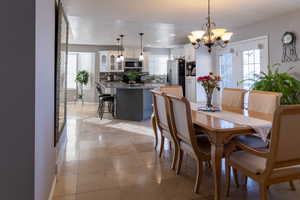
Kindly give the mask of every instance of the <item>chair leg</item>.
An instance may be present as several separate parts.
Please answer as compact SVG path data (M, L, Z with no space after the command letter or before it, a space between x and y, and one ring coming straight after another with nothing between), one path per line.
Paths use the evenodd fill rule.
M231 176L231 168L229 164L228 160L227 158L225 162L226 164L226 196L229 197L230 193Z
M113 101L112 103L112 109L111 114L112 112L112 117L115 118L115 105Z
M183 156L183 152L180 148L179 153L179 155L177 165L176 174L179 175L181 168Z
M247 186L248 180L248 177L246 176L244 176L244 186L248 187Z
M175 170L176 169L176 165L178 158L179 151L178 153L179 149L178 147L175 143L174 145L173 158L173 159L171 167L172 170Z
M267 187L265 185L261 184L260 185L260 200L267 200Z
M233 172L235 183L237 188L239 188L239 182L238 175L238 171L237 170L233 168Z
M169 147L170 151L173 151L172 146L172 142L173 141L169 140Z
M162 154L164 147L164 143L165 139L164 136L161 135L161 141L160 148L159 157L163 156L162 155Z
M153 129L155 138L155 144L154 148L156 149L158 144L158 137L157 128L156 119L154 114L152 114L151 119Z
M104 103L105 102L101 101L99 114L99 118L102 120L103 119L104 109Z
M289 181L289 184L291 188L291 190L295 191L296 189L294 184L293 181Z
M202 178L203 170L203 161L201 160L197 160L197 173L196 180L194 188L194 191L195 193L199 193L199 190Z

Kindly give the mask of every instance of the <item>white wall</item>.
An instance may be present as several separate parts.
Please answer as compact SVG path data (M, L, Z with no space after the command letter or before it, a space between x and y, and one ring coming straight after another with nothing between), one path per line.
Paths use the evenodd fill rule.
M54 65L55 25L54 0L38 0L36 3L36 58L35 87L35 163L34 167L35 171L35 200L47 200L50 192L53 180L54 180L56 164L56 154L54 146L54 69L55 69ZM19 198L23 200L27 198Z
M234 33L233 37L233 41L239 41L261 36L267 35L269 39L269 63L271 64L280 63L282 55L282 47L281 38L285 31L289 31L294 32L298 39L297 44L297 48L298 56L300 56L300 27L299 23L300 15L300 11L276 17L271 18L258 23L248 25L232 30ZM300 79L300 61L295 63L283 64L282 67L282 71L286 70L291 66L297 66L291 73L296 76L296 78Z

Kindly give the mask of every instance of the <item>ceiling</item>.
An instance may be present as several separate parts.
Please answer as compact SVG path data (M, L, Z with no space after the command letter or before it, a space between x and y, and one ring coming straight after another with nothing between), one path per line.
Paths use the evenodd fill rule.
M62 0L70 23L72 36L69 43L78 44L101 45L111 45L116 43L115 39L121 34L126 34L124 41L126 46L139 46L139 38L138 33L145 32L145 46L152 47L170 47L187 42L186 35L190 32L197 29L201 29L207 15L207 0ZM296 10L300 9L300 0L211 0L213 21L217 23L218 27L223 27L228 29L254 23L269 18Z

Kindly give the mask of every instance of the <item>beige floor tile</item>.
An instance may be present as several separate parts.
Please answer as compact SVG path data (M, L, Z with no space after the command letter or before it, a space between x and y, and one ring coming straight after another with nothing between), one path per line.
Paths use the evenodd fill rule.
M76 196L74 195L66 195L68 196L63 196L55 197L51 200L76 200Z
M68 175L64 176L58 176L57 179L54 195L55 197L60 196L68 195L73 194L77 193L76 192L77 179L77 175Z
M118 189L113 189L111 190L101 190L92 192L84 193L77 194L76 199L77 200L119 200L121 199L120 190Z
M157 153L153 147L153 137L141 134L136 127L140 126L143 131L152 126L150 121L138 122L115 120L109 115L104 116L112 121L108 124L94 124L83 121L86 119L97 117L96 113L97 105L87 104L88 105L74 104L68 106L68 121L67 126L68 134L68 142L65 155L65 162L60 172L55 191L55 196L54 200L165 200L213 200L213 176L211 168L205 168L199 195L193 193L196 170L196 165L194 160L188 156L184 156L182 168L180 175L178 177L170 168L172 157L168 142L165 143L163 157L159 158ZM252 200L259 199L259 189L257 183L249 179L247 190L244 187L236 188L233 180L231 187L231 195L227 199L223 193L222 199L233 200ZM300 181L295 181L297 191L291 191L287 183L278 184L270 187L269 194L270 200L300 200ZM224 171L223 169L222 184L225 188ZM133 127L136 133L128 128Z
M118 178L116 172L112 171L111 172L90 174L80 174L78 177L77 189L77 193L80 193L93 191L107 189L119 189L119 183Z

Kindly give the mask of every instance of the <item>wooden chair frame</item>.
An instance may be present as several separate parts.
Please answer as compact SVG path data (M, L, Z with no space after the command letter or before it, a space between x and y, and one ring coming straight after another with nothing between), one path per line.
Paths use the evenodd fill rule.
M153 97L154 112L155 118L155 123L158 128L160 131L161 135L161 139L159 157L163 156L162 155L162 154L164 146L165 136L172 143L174 147L173 156L173 160L171 165L171 169L175 170L179 152L178 146L179 147L178 141L175 136L173 131L172 130L168 113L170 113L169 112L166 100L165 103L166 111L167 125L168 127L161 123L160 122L157 103L156 96L160 96L164 98L165 98L165 93L164 93L160 91L154 90L152 91ZM170 134L170 138L168 135L164 134L164 131L169 133Z
M244 103L245 95L247 92L248 91L244 89L234 88L224 88L223 91L231 91L240 92L242 95L242 101L241 108L244 108ZM222 107L226 106L224 107L228 106L227 105L223 105L222 103ZM223 100L223 97L222 98Z
M227 195L229 195L230 189L230 167L237 169L241 172L248 177L250 177L259 183L260 187L260 200L267 200L267 189L269 185L289 181L291 188L293 189L295 188L293 184L292 180L300 179L300 173L282 177L276 178L271 178L272 173L274 169L279 168L288 167L296 165L300 165L300 158L295 160L291 160L279 162L276 161L276 156L278 151L278 147L280 139L280 123L281 117L287 114L300 114L300 105L291 105L289 106L281 106L276 110L275 115L273 122L273 125L271 139L271 144L269 152L262 152L255 149L249 147L241 143L237 142L236 145L244 151L257 156L262 157L267 159L266 170L261 174L255 174L244 168L238 164L234 162L229 159L226 160L226 169L227 191Z
M198 147L197 137L196 134L192 121L190 104L188 100L184 97L177 97L170 95L166 95L165 97L167 101L169 113L169 119L171 124L172 130L173 133L174 131L175 138L178 142L179 148L179 154L176 173L179 174L181 169L183 153L185 151L192 157L196 160L197 164L197 171L196 180L194 188L194 192L197 193L199 192L199 187L201 183L202 176L203 170L203 163L204 161L208 161L211 159L210 155L200 151ZM186 113L182 113L182 114L187 116L187 119L189 135L190 139L187 138L182 135L184 134L179 134L178 129L177 131L175 121L175 117L172 100L173 99L180 101L184 103L186 107ZM193 151L187 151L180 146L180 141L182 141L192 146Z

